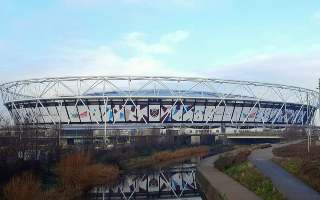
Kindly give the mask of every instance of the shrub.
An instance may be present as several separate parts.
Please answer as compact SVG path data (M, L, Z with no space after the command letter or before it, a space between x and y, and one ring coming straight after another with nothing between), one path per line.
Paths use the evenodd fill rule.
M165 151L156 153L151 156L139 158L132 159L125 163L125 169L136 169L149 168L163 166L176 162L186 160L196 156L203 156L207 155L209 150L207 147L201 146L202 147L197 147L185 148L174 151Z
M35 177L32 173L28 172L27 173L23 173L23 174L18 176L14 176L4 188L4 195L5 199L10 200L19 200L32 199L37 200L42 199L43 194L41 190L41 185L39 179Z
M64 158L58 163L56 168L56 172L59 177L61 190L63 190L67 196L72 193L77 193L81 195L85 194L89 190L93 187L99 185L107 184L111 184L117 181L119 175L119 171L117 167L109 165L95 164L92 163L90 155L85 153L78 153L72 154Z
M237 165L247 161L247 157L250 155L251 151L249 150L243 150L235 154L226 154L219 157L215 162L215 167L221 171L223 171L234 165Z
M171 152L166 151L164 152L157 153L152 156L152 159L156 162L160 162L176 160L184 159L196 156L203 156L208 154L208 148L206 147L190 147L192 148L187 148L181 149Z
M48 191L44 192L41 189L41 183L35 176L30 173L26 173L12 178L9 183L5 186L4 191L5 199L12 200L20 200L31 199L62 200L79 199L84 196L89 190L95 186L113 184L118 180L119 172L117 166L97 164L93 163L89 154L83 153L76 153L74 154L68 155L59 161L56 166L56 172L59 183L56 187L52 188Z

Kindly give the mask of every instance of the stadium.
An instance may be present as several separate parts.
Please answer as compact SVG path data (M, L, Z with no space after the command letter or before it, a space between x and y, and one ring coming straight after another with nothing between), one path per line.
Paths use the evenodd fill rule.
M60 126L66 129L78 129L82 127L91 127L97 129L117 127L220 127L270 127L275 128L291 126L309 126L313 123L319 102L319 92L299 87L277 84L204 78L166 77L132 76L88 76L86 77L65 77L30 79L5 83L0 85L3 103L9 112L15 125L27 125Z

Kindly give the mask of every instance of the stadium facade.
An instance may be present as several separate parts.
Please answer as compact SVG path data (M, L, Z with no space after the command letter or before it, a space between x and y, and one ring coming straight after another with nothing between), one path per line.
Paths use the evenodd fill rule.
M284 127L289 125L302 126L307 126L312 124L319 105L319 92L299 87L267 83L201 78L167 77L107 76L89 76L87 77L69 77L47 78L24 80L5 83L0 86L3 102L10 114L12 119L16 125L38 125L53 126L60 125L66 128L93 127L100 128L124 126L166 127L170 126L213 127L221 126L244 127Z

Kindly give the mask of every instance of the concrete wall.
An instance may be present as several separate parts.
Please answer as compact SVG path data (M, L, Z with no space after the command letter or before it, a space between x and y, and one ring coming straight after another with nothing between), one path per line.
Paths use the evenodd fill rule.
M200 172L202 171L197 170L197 172L196 176L197 182L200 187L201 194L203 195L206 200L221 200L225 199L209 182L205 176Z

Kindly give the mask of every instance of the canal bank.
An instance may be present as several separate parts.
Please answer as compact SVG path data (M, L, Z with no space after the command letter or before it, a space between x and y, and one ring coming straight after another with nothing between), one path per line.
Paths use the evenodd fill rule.
M197 169L197 177L198 183L204 196L208 200L227 199L231 200L233 199L242 200L261 200L258 196L237 182L227 175L220 171L214 167L214 162L223 154L218 154L213 156L203 159Z

